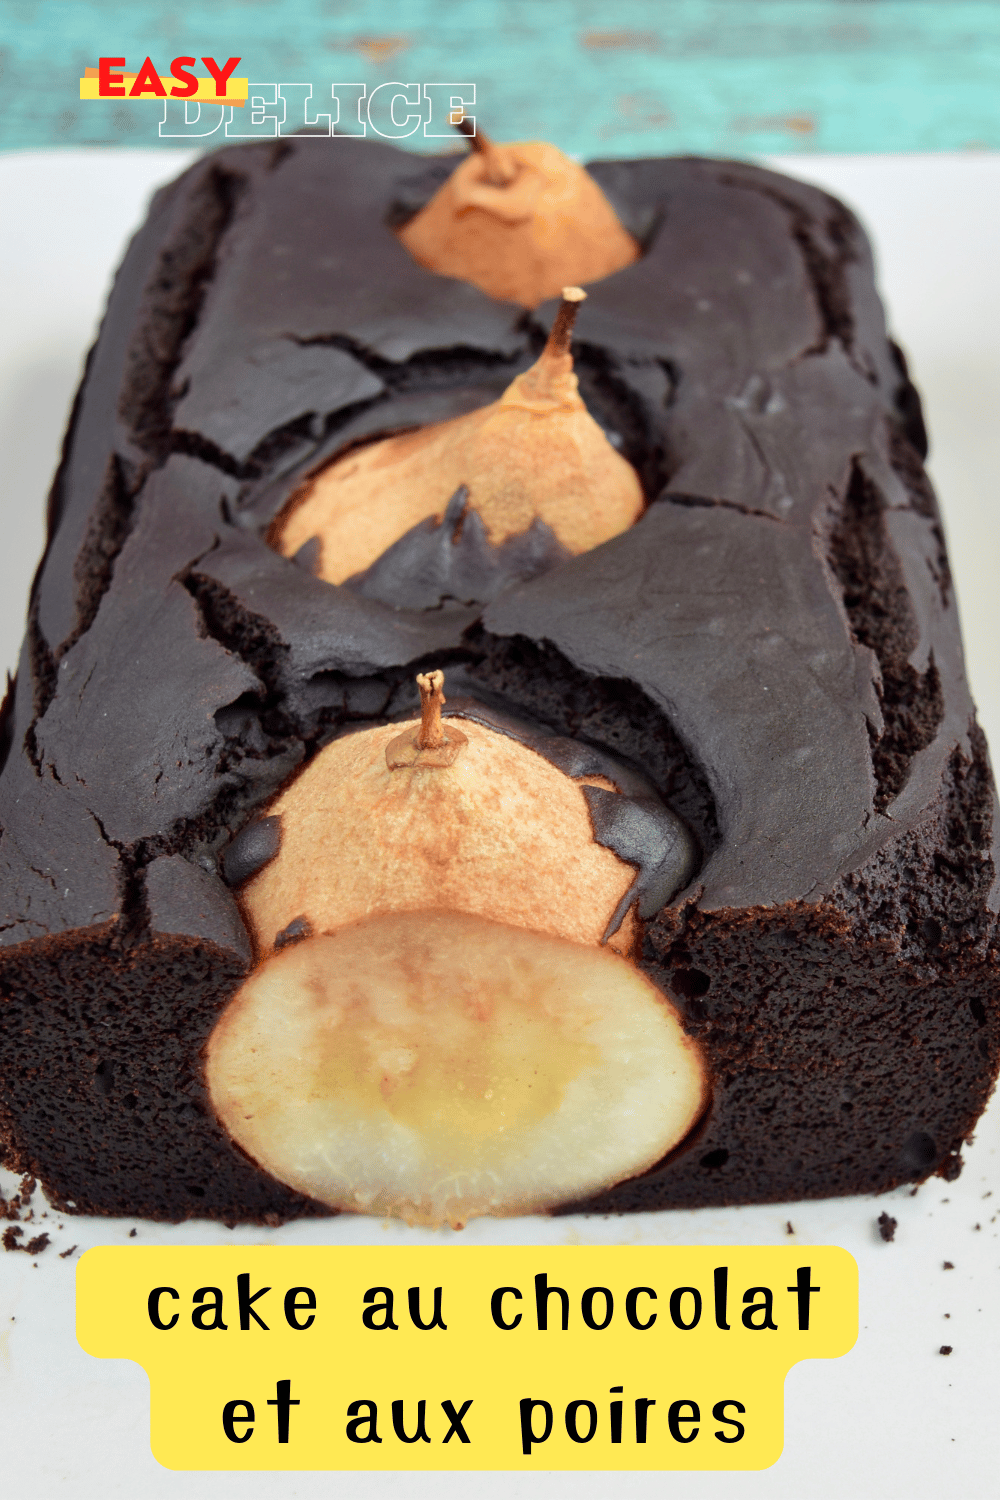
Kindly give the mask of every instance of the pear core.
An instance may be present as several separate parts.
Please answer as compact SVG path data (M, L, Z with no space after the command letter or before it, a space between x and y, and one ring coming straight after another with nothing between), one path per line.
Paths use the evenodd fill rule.
M623 227L603 192L586 170L549 143L525 142L492 146L488 154L476 153L465 158L424 208L399 230L399 239L419 263L438 274L464 280L496 299L512 301L532 310L568 282L583 283L597 281L635 262L641 247Z
M274 546L289 558L314 537L319 541L316 573L336 585L362 573L413 527L433 516L440 522L449 499L461 485L469 488L469 506L481 516L490 544L497 546L541 520L570 554L580 554L629 529L644 511L644 493L633 466L613 448L581 400L569 345L572 319L584 293L568 287L547 345L534 365L513 380L499 400L462 417L377 441L347 453L323 469L296 498L271 535Z
M463 913L415 910L358 923L276 953L250 977L226 1010L208 1043L206 1071L210 1094L221 1121L244 1150L275 1178L333 1208L402 1217L413 1224L461 1226L471 1215L533 1213L585 1197L651 1167L684 1138L703 1109L706 1094L702 1061L669 1003L638 970L611 952Z

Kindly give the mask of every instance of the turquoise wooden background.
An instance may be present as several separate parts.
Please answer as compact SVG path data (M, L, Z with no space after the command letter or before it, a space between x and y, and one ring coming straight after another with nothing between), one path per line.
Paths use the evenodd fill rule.
M0 150L76 144L157 146L161 103L80 103L77 79L101 55L124 55L133 69L149 54L164 73L175 54L241 55L238 73L257 81L312 83L314 107L323 108L333 82L475 82L479 123L502 138L541 136L583 156L701 152L714 153L930 151L1000 147L1000 0L581 0L215 0L133 0L129 5L85 0L1 0L3 74L0 80ZM440 150L416 135L406 145Z

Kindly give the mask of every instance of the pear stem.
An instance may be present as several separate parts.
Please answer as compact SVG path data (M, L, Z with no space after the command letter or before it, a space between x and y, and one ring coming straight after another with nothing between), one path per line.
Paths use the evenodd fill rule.
M444 673L437 670L426 674L418 674L416 680L421 696L421 724L416 739L417 749L438 749L446 742L442 721L442 709L446 701L443 692Z
M475 125L464 116L458 120L449 119L451 124L466 138L472 150L482 154L488 154L492 148L492 144L485 133L477 132Z
M477 130L476 126L463 116L459 121L449 120L466 140L474 152L483 156L487 179L494 186L507 186L517 177L517 170L508 165L492 140L483 132Z
M452 724L446 731L442 722L441 711L446 701L443 692L444 673L437 670L424 674L417 674L416 680L421 694L421 725L395 737L386 745L385 756L389 771L407 768L446 768L452 765L468 741L466 736Z
M562 291L562 299L551 328L543 354L549 357L561 357L567 355L570 351L572 333L580 305L587 295L580 287L564 287Z

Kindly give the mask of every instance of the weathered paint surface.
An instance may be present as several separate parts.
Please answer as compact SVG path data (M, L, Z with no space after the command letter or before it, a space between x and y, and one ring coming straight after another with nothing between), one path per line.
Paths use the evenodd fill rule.
M584 157L694 152L745 156L771 152L931 151L1000 146L1000 2L994 0L749 0L613 0L408 0L326 3L322 0L286 0L282 3L135 0L126 8L89 0L38 0L6 10L0 150L71 144L180 145L179 138L159 138L163 103L80 102L78 78L103 55L124 56L133 70L150 54L163 73L175 55L241 56L238 73L256 83L311 83L313 111L329 111L332 83L448 82L475 83L479 123L502 138L542 137ZM418 130L406 143L417 150L442 148ZM221 128L195 144L224 144Z

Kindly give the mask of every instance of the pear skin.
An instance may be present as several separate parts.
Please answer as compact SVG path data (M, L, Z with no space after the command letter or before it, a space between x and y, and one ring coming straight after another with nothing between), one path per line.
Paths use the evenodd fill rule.
M340 583L366 570L412 527L432 516L439 521L458 486L468 487L470 507L478 513L494 546L528 530L537 519L545 523L569 554L581 554L628 529L644 510L642 486L632 465L612 447L580 397L569 344L575 310L586 295L578 288L567 288L547 343L535 365L516 377L498 401L456 419L378 441L352 451L322 470L277 524L271 540L280 552L290 557L314 537L319 543L316 572L329 582Z
M568 282L583 284L599 280L633 263L640 255L640 246L624 228L594 178L555 147L538 141L493 146L472 152L459 165L426 206L399 231L400 240L418 262L434 272L469 282L493 298L515 302L531 310L555 294Z
M533 750L475 722L446 720L447 745L419 747L420 722L371 728L342 737L324 748L276 800L269 811L281 817L281 852L242 888L240 900L261 954L271 953L278 935L299 917L318 935L379 914L427 909L469 912L511 926L535 930L596 947L634 879L635 869L596 841L583 786L596 778L574 781ZM610 941L615 948L627 948L635 936L634 917Z

